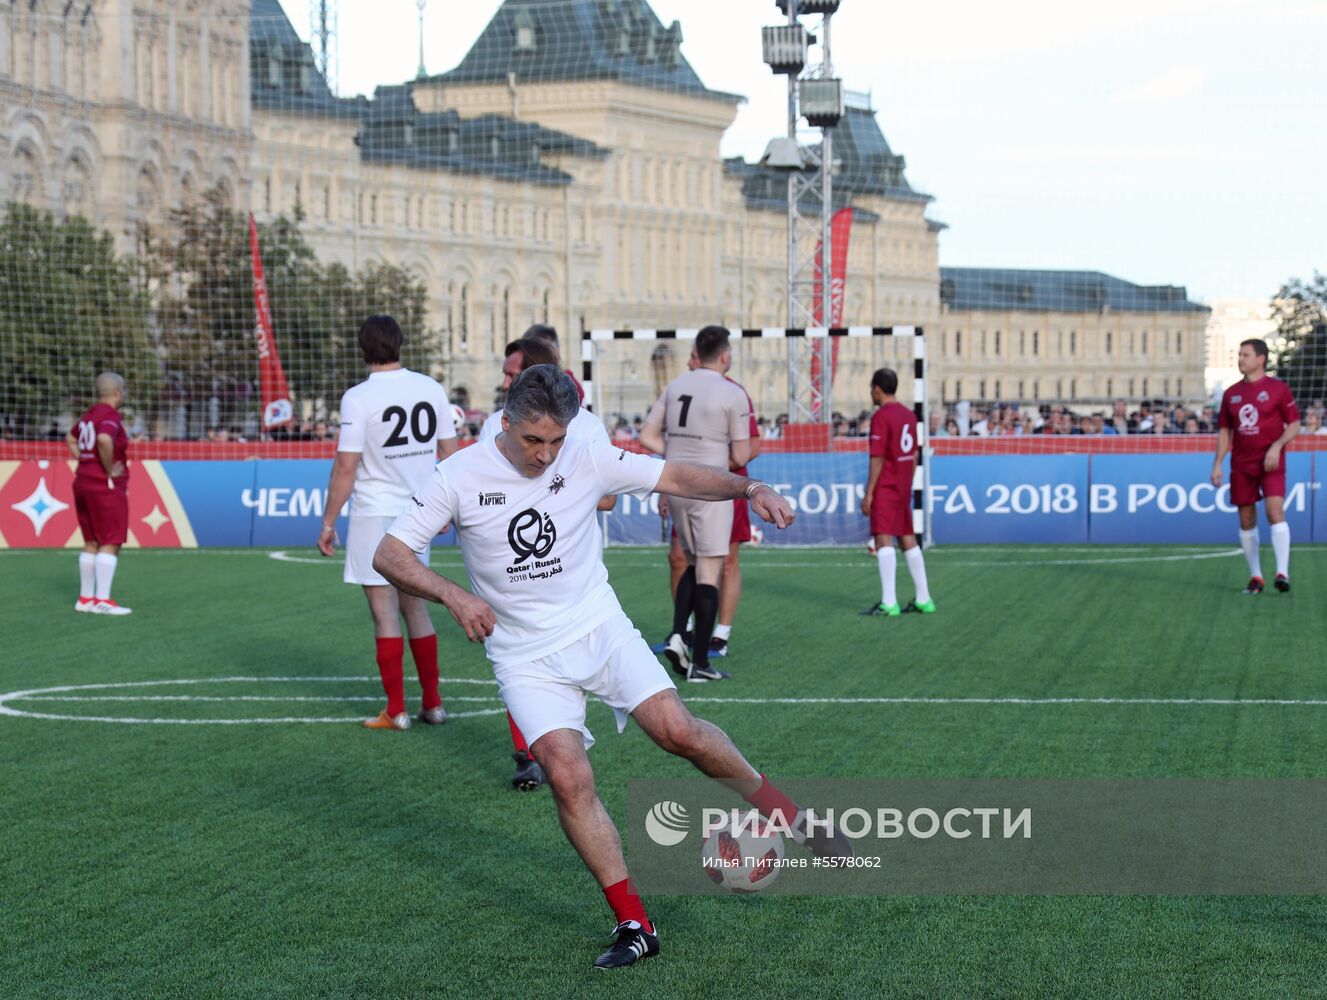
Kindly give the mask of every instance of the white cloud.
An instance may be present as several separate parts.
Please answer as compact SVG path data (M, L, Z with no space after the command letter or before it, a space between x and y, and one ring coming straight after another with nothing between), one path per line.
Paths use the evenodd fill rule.
M1111 98L1112 103L1131 105L1151 105L1169 103L1187 98L1199 91L1207 78L1207 71L1198 66L1177 66L1140 84L1116 92Z

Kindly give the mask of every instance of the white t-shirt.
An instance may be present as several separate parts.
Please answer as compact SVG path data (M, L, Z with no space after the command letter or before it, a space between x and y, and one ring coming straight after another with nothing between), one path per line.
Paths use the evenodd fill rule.
M604 443L609 443L607 432L600 420L589 411L582 407L567 428L567 443L579 439L601 438ZM482 426L479 437L481 441L494 439L503 432L501 421L505 411L497 410L488 416Z
M603 437L569 437L555 461L538 478L523 477L489 437L440 463L388 532L419 553L446 523L454 524L473 592L493 608L497 625L484 645L494 665L527 663L557 651L582 638L621 609L603 564L596 510L599 499L607 494L628 493L644 498L654 491L665 464L660 459L616 449Z
M351 498L351 516L395 517L401 513L415 489L425 481L437 461L436 441L456 437L451 405L444 388L430 376L404 369L370 373L369 378L346 391L340 402L341 419L338 451L362 453Z

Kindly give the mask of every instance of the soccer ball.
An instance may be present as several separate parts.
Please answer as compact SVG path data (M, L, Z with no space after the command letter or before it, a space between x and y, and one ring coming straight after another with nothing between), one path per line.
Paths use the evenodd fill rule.
M761 528L755 525L752 525L750 531L751 535L750 544L755 545L761 544L763 541L763 532Z
M749 815L740 815L742 822L735 833L731 816L721 825L710 831L701 848L702 868L711 881L729 891L744 894L756 893L768 888L777 880L785 850L782 835L776 830L769 830L767 821L757 816L757 824L745 822Z
M467 418L466 411L460 406L456 404L452 404L451 411L455 428L459 431L467 422Z

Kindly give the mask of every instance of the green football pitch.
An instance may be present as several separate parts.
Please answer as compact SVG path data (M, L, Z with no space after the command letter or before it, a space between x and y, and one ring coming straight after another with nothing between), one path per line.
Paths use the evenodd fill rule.
M612 926L611 912L561 833L548 792L513 792L507 729L481 648L466 644L444 610L436 609L450 724L396 733L366 731L352 723L381 707L364 598L309 551L128 552L121 561L115 595L136 612L124 620L72 613L77 571L73 553L0 552L0 746L0 993L7 997L1038 996L1299 996L1324 993L1327 902L1316 897L647 897L662 932L663 956L612 975L590 969ZM1240 596L1245 564L1233 548L939 548L927 554L939 614L879 620L855 614L879 596L874 562L862 550L750 550L727 682L682 689L771 777L1327 777L1327 548L1296 548L1292 595ZM628 778L688 776L689 766L658 751L635 727L617 737L609 710L591 705L600 796L621 822ZM606 560L624 607L649 639L661 638L670 616L662 550L610 550ZM455 550L434 550L435 569L458 572Z

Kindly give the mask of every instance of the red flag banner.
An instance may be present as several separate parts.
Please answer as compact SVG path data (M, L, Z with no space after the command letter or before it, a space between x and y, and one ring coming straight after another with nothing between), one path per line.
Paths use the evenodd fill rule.
M269 300L262 263L257 229L252 212L249 217L249 235L252 263L256 316L255 337L258 345L260 393L263 410L262 426L266 429L292 423L293 409L287 382L276 345Z
M817 324L833 328L842 326L847 262L853 211L852 207L845 207L834 213L831 220L830 318L828 324L824 322L822 306L822 276L820 251L823 246L823 241L818 242L816 260L814 295L814 316ZM823 398L821 366L818 353L812 356L811 371L812 383L817 389L817 398ZM834 339L831 346L832 356L831 385L836 374L839 349L839 339Z

